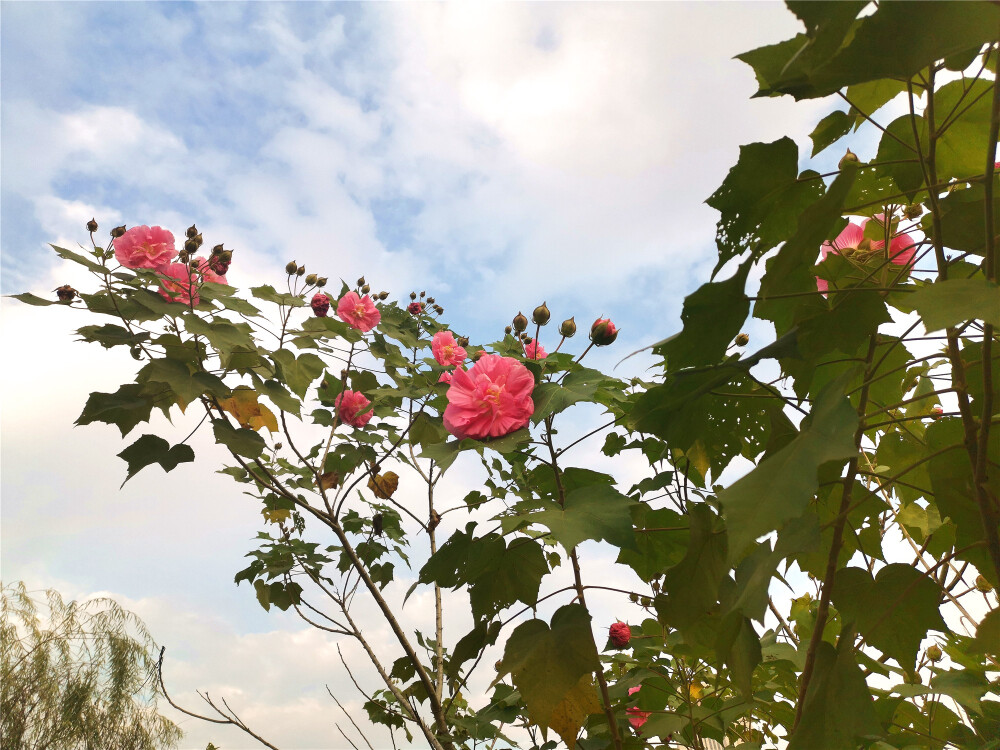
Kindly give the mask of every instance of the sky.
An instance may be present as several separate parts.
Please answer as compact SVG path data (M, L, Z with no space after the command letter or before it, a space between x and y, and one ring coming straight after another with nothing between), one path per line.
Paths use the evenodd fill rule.
M754 99L753 73L732 55L797 33L799 24L780 4L689 2L634 4L101 3L3 2L0 6L0 282L4 295L28 290L44 296L65 282L85 291L93 281L58 261L46 243L72 248L86 241L85 223L165 226L178 237L195 222L210 246L221 242L237 251L229 279L237 287L281 282L289 259L332 279L359 277L399 298L424 288L444 306L451 326L483 342L496 339L514 314L546 300L555 320L610 316L622 331L615 348L594 363L611 367L625 354L677 331L682 298L706 280L714 263L715 212L703 203L736 161L740 144L792 136L805 151L812 126L834 103ZM323 687L328 684L349 711L362 713L335 651L337 643L288 614L260 609L251 588L232 584L260 524L258 510L229 479L211 472L224 458L207 440L193 439L199 460L165 475L148 470L120 489L125 465L115 456L126 444L110 425L72 426L91 390L112 391L132 377L137 365L127 354L73 341L73 329L97 321L61 308L31 308L4 298L0 320L3 350L0 476L2 579L59 589L67 598L106 594L138 613L167 652L167 687L179 702L197 709L196 688L226 698L247 723L280 747L299 750L343 747L333 722L348 726ZM254 748L248 737L170 713L187 733L181 748ZM479 479L474 466L459 463L445 481L444 497L460 498ZM429 621L431 600L419 591L405 606L411 622ZM627 576L596 548L585 550L584 563ZM376 642L389 642L373 611L361 609ZM181 420L153 424L176 441L187 432ZM618 604L597 597L592 603L608 625ZM342 642L348 662L364 669L357 647ZM448 626L455 639L469 628L458 615ZM406 573L392 593L400 599L414 575ZM453 611L468 607L458 595L448 595ZM580 456L601 466L595 446Z

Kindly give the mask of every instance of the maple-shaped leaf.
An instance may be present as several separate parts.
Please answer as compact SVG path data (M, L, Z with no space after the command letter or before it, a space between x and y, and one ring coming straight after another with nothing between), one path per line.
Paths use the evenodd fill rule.
M377 474L371 477L368 482L368 487L378 499L390 499L398 487L399 479L396 473L390 471L383 474Z
M241 427L258 431L265 427L272 433L278 432L278 425L275 415L265 406L258 403L258 395L256 391L246 386L241 386L233 390L231 398L219 399L219 405L236 419Z

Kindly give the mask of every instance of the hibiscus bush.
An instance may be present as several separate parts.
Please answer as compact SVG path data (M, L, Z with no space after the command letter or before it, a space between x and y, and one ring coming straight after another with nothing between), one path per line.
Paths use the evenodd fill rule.
M1000 316L997 280L997 147L1000 107L996 78L1000 8L991 3L860 3L787 3L806 28L797 37L740 55L755 71L761 95L830 100L834 108L811 133L813 170L790 138L748 145L708 204L718 211L716 271L684 301L681 331L650 346L654 366L643 377L624 380L588 366L591 347L613 345L618 332L612 320L596 318L581 346L572 317L556 327L544 303L490 342L473 342L452 330L433 296L374 293L364 278L330 291L326 280L291 262L286 277L241 291L226 284L233 252L220 245L202 254L202 235L192 226L178 250L170 232L158 227L115 228L106 248L92 235L88 252L54 251L94 273L93 289L58 288L56 300L18 294L25 303L86 310L114 321L78 329L85 342L128 347L142 367L114 392L92 394L76 423L114 423L131 442L121 453L129 477L157 463L165 472L196 458L189 444L133 432L158 410L210 432L231 458L223 471L259 501L263 527L249 565L238 572L265 608L292 609L317 628L359 641L384 687L365 696L368 720L434 748L501 746L760 748L995 748L1000 734L1000 618L996 590L1000 582L1000 434L993 428L1000 396L992 349ZM480 460L484 477L458 507L442 507L437 482L459 460ZM392 634L394 653L371 641L351 609L357 595L371 600ZM433 632L421 632L404 616L400 601L419 588L433 593ZM642 584L628 588L586 557L608 549ZM591 457L599 445L606 457L634 456L643 474L598 472ZM447 590L467 596L471 630L448 628ZM587 605L596 589L618 597L625 620ZM583 405L604 419L576 433L566 415ZM491 669L486 697L474 697L468 680ZM856 132L845 155L831 157L831 146ZM490 646L502 656L495 664L482 664Z

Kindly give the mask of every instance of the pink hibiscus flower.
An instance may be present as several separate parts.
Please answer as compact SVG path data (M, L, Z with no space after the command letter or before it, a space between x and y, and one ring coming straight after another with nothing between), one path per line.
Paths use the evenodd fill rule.
M116 259L123 266L133 269L145 268L159 269L167 265L176 255L174 238L171 232L158 226L151 227L143 225L134 227L126 231L124 235L113 240L113 245Z
M465 360L467 355L466 351L463 347L459 346L451 331L440 331L433 336L431 347L433 355L436 360L440 365L447 366L456 366L462 364Z
M177 302L186 305L197 305L200 301L197 287L199 279L198 273L187 265L182 263L173 263L160 268L159 272L164 276L174 280L161 279L159 293L169 302Z
M475 438L500 437L526 426L534 410L531 394L534 387L534 378L528 369L515 359L496 355L484 355L467 371L459 369L455 371L447 395L449 402L443 416L444 425L449 432L459 438Z
M441 373L437 382L440 383L446 383L450 384L453 379L453 373L450 371L446 371Z
M355 292L351 291L345 294L338 302L337 313L339 317L352 327L363 332L367 332L373 329L381 320L381 315L374 303L368 295L361 297Z
M203 280L207 282L229 285L225 275L216 272L212 267L210 261L203 258L194 258L197 263L197 270L201 273Z
M373 410L366 410L371 403L362 393L350 390L345 390L335 398L335 403L340 421L357 428L365 426L373 416Z
M537 343L537 340L529 339L524 344L525 357L532 360L538 360L546 357L547 353L543 347Z
M631 706L626 709L626 713L629 717L629 721L638 732L642 725L646 723L653 712L643 711L636 706ZM642 686L636 686L629 689L630 696L638 692Z
M862 261L883 250L885 245L884 240L864 240L864 230L868 220L864 219L860 224L849 223L833 242L823 242L820 251L820 261L824 260L832 253L849 257L856 256ZM908 266L912 264L916 251L916 244L908 234L898 234L890 240L889 257L892 264L903 266ZM825 294L828 290L828 280L817 277L817 288ZM873 217L878 224L884 225L884 215L880 214Z

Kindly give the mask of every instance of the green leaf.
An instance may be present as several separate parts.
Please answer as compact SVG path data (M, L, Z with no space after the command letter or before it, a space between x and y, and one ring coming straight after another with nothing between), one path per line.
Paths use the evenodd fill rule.
M158 358L150 361L140 370L136 377L137 382L147 385L154 383L165 384L172 393L173 397L168 394L164 395L153 388L147 388L146 392L151 395L156 394L158 404L161 399L168 398L172 401L176 399L182 408L194 401L204 392L204 385L193 378L191 370L188 364L180 360L168 358Z
M727 536L725 532L716 529L718 519L706 504L689 505L690 534L688 548L683 559L664 574L662 585L663 595L657 597L654 602L659 619L671 626L686 631L693 627L716 604L720 584L727 574Z
M1000 609L995 609L986 613L979 625L971 649L976 653L985 653L1000 657Z
M683 327L680 333L654 346L654 352L666 358L668 371L675 371L683 368L714 364L724 359L728 348L744 323L750 310L749 299L745 293L746 280L753 263L752 257L742 264L731 278L721 282L708 282L685 298L681 318Z
M271 285L263 285L256 287L251 287L250 291L255 298L281 305L291 307L301 307L306 305L305 301L299 296L286 293L279 293Z
M100 343L105 348L111 348L118 345L132 346L150 339L150 334L144 331L133 335L126 328L112 324L106 324L101 326L92 325L83 327L76 331L83 341Z
M123 437L141 422L148 421L154 404L148 396L144 395L140 384L130 383L122 386L113 394L97 392L91 393L81 414L76 421L76 425L85 425L97 421L117 425Z
M583 718L578 715L600 711L600 703L592 686L587 690L590 674L601 668L591 628L589 612L580 604L569 604L558 609L553 615L551 627L542 620L534 619L520 624L509 636L498 672L499 677L510 674L515 687L519 690L531 720L544 729L563 725L569 712L579 717L578 730ZM561 736L565 739L570 734L567 745L573 746L576 732L572 732L572 721L569 726L562 727ZM567 712L566 700L580 703L576 711Z
M918 190L924 187L924 175L918 159L914 134L914 126L923 150L928 139L926 118L919 116L912 118L908 115L903 115L892 121L886 128L881 138L875 161L887 163L885 170L892 178L898 188L912 198Z
M991 105L993 82L980 79L971 82L960 80L953 81L942 86L934 93L935 110L940 113L938 124L941 131L937 144L936 159L938 182L946 182L953 178L960 180L984 174L988 148L990 144L988 135L991 115Z
M868 643L894 659L905 669L913 670L919 646L929 629L947 630L938 609L941 588L936 583L910 565L896 563L883 567L874 579L868 571L858 568L844 568L836 573L831 599L845 620L853 620Z
M985 185L976 184L964 189L955 189L939 201L940 231L943 245L953 250L982 255L987 235L985 225ZM994 227L1000 226L1000 181L995 177L993 196L993 215ZM933 232L933 214L927 213L922 220L922 228L927 235Z
M812 158L820 153L830 145L849 133L856 120L846 112L839 110L835 110L820 121L809 137L813 143Z
M58 300L49 300L42 298L30 293L20 293L22 294L10 295L4 295L33 306L65 305L68 304Z
M861 113L871 116L886 104L900 94L906 91L906 86L905 82L889 79L880 79L848 87L846 94L847 99L858 113L858 121L864 121Z
M279 376L297 396L303 398L310 385L325 370L325 363L317 355L310 353L305 353L297 357L291 352L285 349L280 349L272 354Z
M658 577L668 568L679 563L687 551L689 538L687 518L672 510L666 509L653 510L646 503L637 503L631 508L634 525L634 541L633 548L620 548L616 562L630 566L643 581L650 581Z
M135 442L117 455L128 463L128 474L122 486L143 468L157 462L165 472L170 472L180 463L194 461L194 452L187 444L179 444L171 447L167 441L155 435L145 434Z
M788 750L841 750L858 747L860 737L881 737L882 729L875 710L875 706L853 652L853 634L849 631L842 634L836 648L824 640L818 644L814 669L804 700L801 720L788 745Z
M50 243L50 246L59 257L73 262L83 266L89 270L104 275L108 274L108 269L91 259Z
M802 515L819 486L817 472L822 465L834 461L845 461L856 452L854 434L858 424L857 414L844 395L845 378L841 377L824 388L815 401L813 410L803 423L803 429L787 446L763 461L745 476L718 494L718 501L723 508L729 531L729 552L732 563L739 560L750 543L759 536L777 529L786 521Z
M301 403L291 395L278 381L270 379L262 382L259 389L261 393L269 398L276 406L285 411L299 416Z
M786 137L772 143L757 143L741 146L739 161L730 171L720 187L706 202L722 214L717 226L717 240L719 255L716 272L727 262L750 248L754 257L759 257L793 233L802 211L819 197L823 186L820 180L798 181L798 150L793 140Z
M237 455L252 459L258 457L263 451L266 446L264 439L255 431L245 428L234 428L224 419L213 419L213 427L216 441L224 445Z
M553 501L546 503L546 509L528 515L529 522L541 524L550 529L552 537L570 551L583 541L602 539L620 548L634 548L634 539L630 509L634 503L612 487L604 484L584 485L567 493L564 508Z
M966 709L982 714L983 710L979 699L990 690L990 684L981 672L968 670L952 670L938 673L931 680L931 687L937 692L954 698ZM997 609L987 615L997 613ZM1000 643L999 639L994 643Z
M1000 328L1000 286L984 279L948 279L925 286L910 296L912 304L920 315L928 332L951 327L969 320L983 320Z
M535 407L532 417L532 423L537 424L549 416L561 412L576 402L590 400L597 391L601 383L609 379L598 371L582 367L580 370L572 371L565 376L561 383L547 382L539 383L533 390L532 397Z

